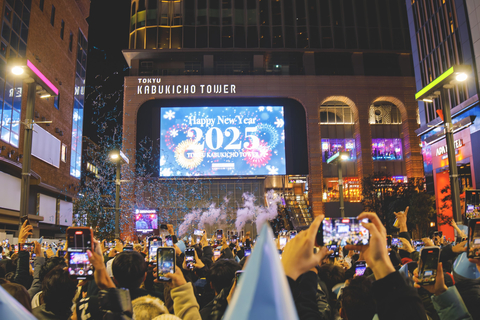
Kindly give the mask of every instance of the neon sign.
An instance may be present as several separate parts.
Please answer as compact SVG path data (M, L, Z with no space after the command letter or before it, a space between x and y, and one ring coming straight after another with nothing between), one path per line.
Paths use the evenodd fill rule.
M436 156L440 156L445 154L448 152L448 148L447 145L444 145L436 149ZM454 141L454 148L457 149L458 149L464 146L463 139L458 139Z

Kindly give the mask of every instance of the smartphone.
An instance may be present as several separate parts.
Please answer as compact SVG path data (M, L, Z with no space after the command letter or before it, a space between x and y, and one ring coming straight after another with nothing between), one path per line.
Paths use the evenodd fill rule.
M236 285L238 285L240 279L242 274L243 274L244 271L242 270L237 270L235 273Z
M355 276L363 276L365 272L367 266L365 261L359 260L355 262Z
M67 230L67 235L68 245L67 249L68 259L68 271L70 276L75 279L85 280L86 279L93 279L93 274L94 272L93 267L88 259L87 250L93 251L93 230L89 227L69 227Z
M220 256L221 254L220 250L214 250L214 257L216 261Z
M403 246L403 245L399 238L392 238L391 241L391 246L397 247L398 248L402 248Z
M290 239L292 239L297 235L297 231L295 230L291 230L290 233Z
M34 243L24 243L22 249L24 251L31 252L35 251L33 250L34 248Z
M194 235L197 236L198 236L202 237L204 233L203 232L202 230L195 229L194 231Z
M469 221L467 249L468 255L467 253L469 259L470 258L476 259L480 258L480 219L470 219Z
M31 260L34 260L36 258L36 254L34 253L32 253L31 256Z
M231 243L237 243L237 236L236 235L232 235L231 238Z
M336 244L331 244L333 245L327 245L327 249L328 251L332 250L333 251L329 256L330 259L335 259L333 258L339 257L339 250Z
M148 240L148 255L147 259L148 263L152 264L156 264L157 258L157 251L159 247L162 247L162 238L160 237L150 237Z
M418 252L422 251L421 250L424 246L424 242L421 240L414 240L413 243L413 245L416 251Z
M176 260L175 253L175 249L172 247L159 247L157 250L157 276L158 280L163 281L171 281L170 278L165 277L166 274L171 273L175 273L175 263L176 265L175 258Z
M173 242L172 237L171 235L167 235L166 237L165 235L166 245L169 247L173 247Z
M436 274L439 260L440 252L440 248L435 246L429 246L427 247L423 247L420 252L420 259L418 267L418 277L420 285L431 285L435 283L436 278Z
M218 240L221 240L223 237L223 230L219 229L216 231L216 236Z
M368 222L368 218L361 221L355 218L325 218L320 225L316 235L316 242L317 246L320 246L336 244L342 240L354 245L367 245L369 242L369 231L361 225L361 222Z
M168 226L165 224L161 224L160 227L160 229L167 230L168 230Z
M63 258L65 257L66 253L66 251L64 250L58 250L57 253L58 253L58 257Z
M245 246L244 249L244 256L249 256L251 253L251 247L249 246Z
M185 249L185 253L186 265L188 269L193 269L196 262L195 257L195 249L191 247Z

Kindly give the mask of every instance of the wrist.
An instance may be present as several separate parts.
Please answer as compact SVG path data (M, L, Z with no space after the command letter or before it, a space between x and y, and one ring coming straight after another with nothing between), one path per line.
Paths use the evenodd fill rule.
M396 271L392 264L390 260L388 259L389 260L384 260L377 262L375 262L371 268L375 276L375 280L379 280L383 278Z
M437 290L435 290L435 296L438 296L442 294L448 290L448 288L445 284L443 287L444 288L441 288Z

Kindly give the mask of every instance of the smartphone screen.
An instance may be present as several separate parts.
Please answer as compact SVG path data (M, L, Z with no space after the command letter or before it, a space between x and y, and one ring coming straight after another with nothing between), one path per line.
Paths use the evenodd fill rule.
M249 247L245 246L244 249L244 256L249 256L251 253L251 247Z
M399 238L392 238L391 241L391 246L397 247L398 248L402 248L403 244L402 246L402 243Z
M186 264L187 268L192 269L194 268L194 264L196 263L195 258L195 249L193 248L186 248L185 250L185 254Z
M220 256L221 254L220 250L214 250L214 257L216 261Z
M438 264L439 259L440 251L439 247L429 246L431 247L425 247L421 249L420 255L420 259L418 268L419 272L418 276L421 285L429 285L435 283L436 275Z
M480 258L480 219L472 219L469 221L468 240L468 258L472 258L476 259Z
M416 251L418 252L422 251L421 250L424 246L424 242L421 240L414 240L413 243L414 246Z
M92 250L93 239L91 227L69 227L67 231L68 246L67 250L68 254L68 271L71 277L78 279L89 279L93 278L93 269L88 258L87 250Z
M148 263L155 264L156 264L157 258L157 249L162 246L162 239L159 237L150 237L148 240L148 255L147 259Z
M355 218L325 218L322 222L317 232L316 239L317 246L320 246L336 244L340 241L344 240L351 244L358 245L365 245L369 243L369 231L361 225L361 222L368 222L368 218L361 221Z
M128 245L124 247L123 248L124 253L126 251L132 251L134 250L133 246L129 245Z
M360 260L355 263L355 276L363 276L365 272L367 265L366 267L366 262Z
M167 235L165 238L167 246L172 247L173 247L173 242L172 237L171 235Z
M22 250L25 251L29 252L33 252L34 247L34 243L24 243L22 247Z
M336 244L332 244L334 245L327 245L328 252L329 251L333 251L329 256L329 258L333 259L339 256L339 252L338 248Z
M195 231L194 229L194 234L195 236L199 236L202 237L203 235L203 231L201 230L196 229Z
M220 241L223 237L223 230L219 229L218 229L216 233L218 241L219 239Z
M236 235L232 235L231 239L231 243L237 243L237 236Z
M58 250L57 253L58 253L58 257L63 258L65 257L66 251L64 250Z
M159 247L157 250L157 274L158 280L165 281L170 281L172 280L164 276L167 274L170 273L175 273L175 249L170 247Z
M292 239L297 235L297 231L296 230L292 230L291 232L290 230L290 239Z

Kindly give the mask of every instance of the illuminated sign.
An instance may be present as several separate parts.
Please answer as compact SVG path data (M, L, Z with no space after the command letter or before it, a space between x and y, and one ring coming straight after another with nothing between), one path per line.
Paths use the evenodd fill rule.
M282 175L286 173L285 153L284 110L281 106L228 106L224 107L189 107L161 108L160 157L160 177L177 176L223 176Z
M192 84L162 84L162 78L138 78L137 95L177 95L200 94L212 95L215 94L236 94L236 84L202 84L198 85Z
M436 149L436 156L440 156L445 154L448 152L448 148L447 145L444 145ZM458 149L464 146L463 139L458 139L454 141L454 148L457 149Z
M292 184L305 184L307 181L306 177L296 176L290 176L289 179L289 183Z

